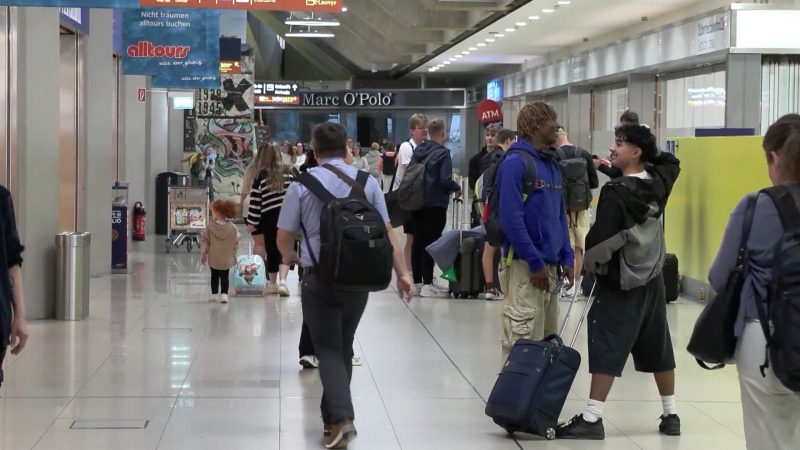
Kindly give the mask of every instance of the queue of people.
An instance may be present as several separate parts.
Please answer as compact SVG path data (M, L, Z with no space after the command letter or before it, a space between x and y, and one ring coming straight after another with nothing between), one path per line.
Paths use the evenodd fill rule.
M675 394L676 360L668 323L662 270L666 253L662 217L681 168L676 156L659 150L653 133L632 110L622 114L608 158L599 157L573 144L550 104L535 101L519 112L516 132L495 126L486 127L484 148L470 161L471 223L487 232L481 255L486 300L502 300L500 355L504 362L516 340L539 340L558 332L559 296L572 296L582 273L597 280L588 320L590 392L585 409L554 431L558 439L605 440L603 414L613 385L632 356L636 371L652 374L663 405L657 431L666 436L682 435ZM367 293L342 291L321 281L314 262L321 249L319 217L325 201L293 181L300 171L312 174L335 196L361 195L376 209L390 236L399 293L404 300L448 296L434 284L434 261L425 249L443 235L451 200L462 197L461 186L455 181L444 121L415 114L409 120L409 139L400 145L374 143L365 157L339 124L325 123L314 129L313 152L297 144L304 156L302 165L286 144L283 151L274 142L262 148L245 176L252 188L242 199L249 204L248 227L267 261L270 278L269 294L289 295L285 282L289 266L299 263L304 270L301 292L304 316L299 352L301 366L319 369L324 391L321 407L325 447L344 448L356 435L355 416L349 387L353 366L361 363L352 350L355 331L366 307ZM774 249L785 230L775 205L766 195L750 194L734 209L709 277L713 289L721 291L736 263L748 203L755 198L751 227L760 230L747 240L744 289L734 332L738 339L736 354L748 448L794 448L800 438L800 395L784 386L769 366L764 364L769 341L760 322L759 305L768 299L774 261ZM800 115L782 117L768 130L763 143L770 178L775 185L786 184L800 199ZM407 196L414 185L425 192L402 226L406 239L404 249L394 234L384 198L385 192L398 191ZM204 241L211 249L216 238L226 250L237 240L225 225L230 216L223 201L212 204L213 225ZM212 266L213 294L231 256L230 251L216 252ZM599 187L598 172L611 178L601 189L595 220L590 224L589 209L593 203L592 190ZM362 188L355 181L362 170L370 175ZM489 233L493 219L500 234ZM264 252L256 236L264 236ZM219 291L223 296L228 286L223 282Z

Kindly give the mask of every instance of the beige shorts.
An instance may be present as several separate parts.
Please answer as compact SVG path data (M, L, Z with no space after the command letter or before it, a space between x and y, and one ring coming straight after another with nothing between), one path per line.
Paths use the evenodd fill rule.
M582 210L584 211L568 212L567 214L567 218L570 241L572 247L576 247L582 250L585 250L585 242L590 226L590 217L589 210Z

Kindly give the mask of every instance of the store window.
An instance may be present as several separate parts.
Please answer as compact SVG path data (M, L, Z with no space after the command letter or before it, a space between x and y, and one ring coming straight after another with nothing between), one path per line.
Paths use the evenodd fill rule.
M661 124L660 137L663 142L670 137L693 136L696 128L725 127L726 87L726 71L709 68L698 71L689 72L682 76L660 77L659 83Z
M766 133L768 127L784 114L800 112L800 56L793 55L791 56L764 56L762 67L762 113L761 130L762 134Z

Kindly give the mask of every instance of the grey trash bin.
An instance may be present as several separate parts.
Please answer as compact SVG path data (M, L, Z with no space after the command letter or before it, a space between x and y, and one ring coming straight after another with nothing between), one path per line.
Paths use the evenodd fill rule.
M61 320L73 321L85 319L89 314L89 301L90 249L91 237L90 233L83 233L67 232L56 235L57 262L56 273L56 319Z

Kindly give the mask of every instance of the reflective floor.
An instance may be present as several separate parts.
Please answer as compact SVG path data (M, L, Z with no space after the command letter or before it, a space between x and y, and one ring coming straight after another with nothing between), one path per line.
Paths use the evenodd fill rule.
M153 239L135 249L130 259L131 273L92 279L91 319L78 323L32 322L31 341L23 355L6 359L6 383L0 391L0 449L320 449L321 429L318 407L321 390L316 370L300 370L297 351L301 320L299 298L234 298L228 306L207 302L207 270L199 265L198 254L183 250L167 255ZM663 438L656 432L662 405L652 378L628 370L616 384L606 407L606 442L550 442L524 434L511 439L482 412L499 367L499 302L417 299L407 307L391 292L373 295L358 333L355 351L365 363L355 368L352 386L359 434L351 449L532 449L536 448L681 449L745 448L735 368L713 373L700 370L684 350L700 305L689 301L669 306L669 316L678 362L678 410L683 422L683 437ZM584 408L590 380L583 366L562 415L567 419ZM586 342L584 329L576 347L585 354ZM297 280L293 276L289 285L296 290Z

